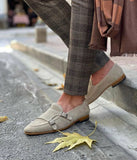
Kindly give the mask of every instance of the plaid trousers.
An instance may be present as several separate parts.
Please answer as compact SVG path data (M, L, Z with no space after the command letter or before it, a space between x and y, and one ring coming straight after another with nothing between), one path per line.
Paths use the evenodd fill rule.
M65 83L64 92L70 95L78 95L82 96L87 94L88 85L90 76L91 75L99 70L109 61L109 57L102 51L92 50L88 48L88 45L90 41L93 20L94 6L94 1L92 0L72 0L72 4L70 8L70 5L64 0L25 0L28 5L40 16L43 20L54 32L60 36L60 37L69 48L68 61L66 75Z

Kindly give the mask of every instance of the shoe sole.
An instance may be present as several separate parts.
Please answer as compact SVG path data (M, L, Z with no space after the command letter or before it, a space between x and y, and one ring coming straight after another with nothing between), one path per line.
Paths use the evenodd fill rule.
M98 98L102 95L104 91L110 87L114 88L123 82L126 78L125 74L123 74L119 79L106 87L97 97L90 102L89 103L90 99L88 102L89 104L96 100Z
M111 85L112 87L113 88L114 88L123 82L126 78L126 76L124 74L121 78Z
M33 132L23 132L27 135L40 135L44 134L53 133L64 130L69 128L76 123L81 122L83 122L89 120L89 115L86 116L81 118L71 124L65 128L58 130L54 130L46 132L39 132L38 133L36 132L31 133Z

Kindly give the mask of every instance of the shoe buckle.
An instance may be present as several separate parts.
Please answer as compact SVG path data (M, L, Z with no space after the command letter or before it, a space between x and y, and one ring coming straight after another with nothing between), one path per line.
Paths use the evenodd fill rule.
M68 114L64 112L62 112L61 115L62 117L67 118Z
M72 120L72 116L71 118L67 113L63 112L62 111L61 116L71 121Z
M50 122L49 120L49 123L54 130L57 130L57 127L55 121L51 120Z

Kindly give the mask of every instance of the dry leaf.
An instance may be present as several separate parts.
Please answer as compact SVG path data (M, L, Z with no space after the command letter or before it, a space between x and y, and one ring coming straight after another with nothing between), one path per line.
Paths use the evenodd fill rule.
M0 123L5 121L9 119L8 118L7 116L0 116Z
M64 90L64 84L60 84L62 85L56 88L58 90ZM63 75L63 76L65 80L66 75L65 72Z
M93 135L96 130L97 126L97 122L95 122L95 128L93 132L89 135L87 136L83 136L79 134L74 132L75 133L66 133L58 131L61 133L65 136L67 137L56 138L55 140L45 143L47 144L54 143L59 143L59 145L52 151L55 152L63 148L68 147L70 147L66 150L70 150L76 146L82 144L82 143L86 143L91 149L92 147L92 145L95 141L96 143L96 140L90 139L89 136Z
M66 74L64 72L63 76L65 80L66 77Z
M61 86L56 88L58 90L63 90L64 89L64 85L62 83Z
M34 71L37 72L40 70L37 68L35 68Z
M49 86L57 86L58 84L57 83L53 83L45 81L41 82Z
M46 85L51 86L57 86L57 83L49 83Z
M3 102L3 100L0 100L0 102Z

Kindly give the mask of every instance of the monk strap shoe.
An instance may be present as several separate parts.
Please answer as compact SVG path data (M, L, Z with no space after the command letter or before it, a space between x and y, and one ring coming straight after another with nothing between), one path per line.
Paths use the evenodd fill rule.
M82 104L76 107L68 112L67 113L63 112L63 110L61 106L55 103L53 104L52 105L48 110L35 120L31 122L28 126L26 126L24 130L25 134L30 135L37 135L42 134L55 132L59 130L63 130L68 128L74 124L75 123L80 121L81 122L88 119L89 117L89 107L86 101L85 100Z

